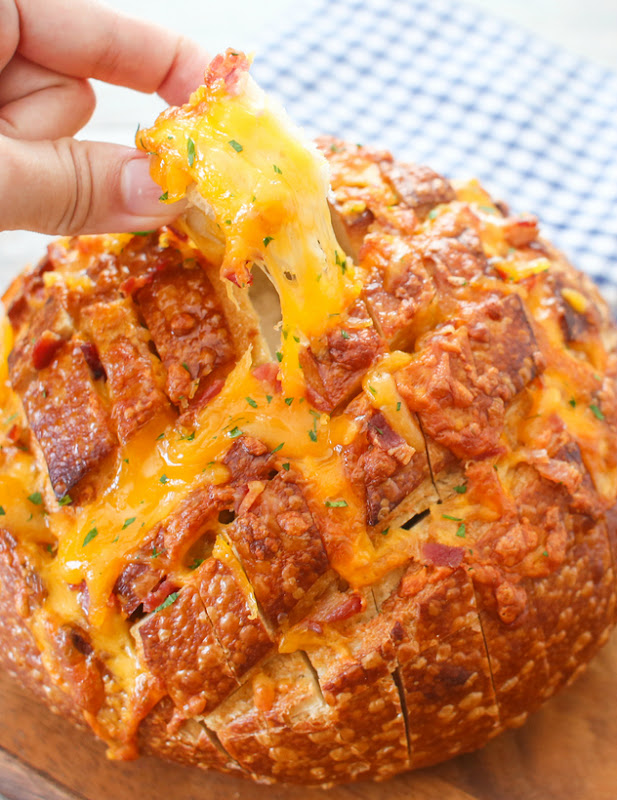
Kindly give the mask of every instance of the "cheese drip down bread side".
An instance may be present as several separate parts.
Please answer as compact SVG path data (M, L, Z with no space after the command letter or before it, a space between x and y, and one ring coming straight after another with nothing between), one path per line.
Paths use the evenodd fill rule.
M476 749L505 729L517 726L558 690L572 682L607 639L616 619L617 477L616 330L597 289L541 237L535 217L511 214L476 183L454 184L425 167L396 162L390 153L325 137L309 145L251 80L245 55L231 50L211 63L204 84L185 107L170 109L138 137L166 200L189 196L189 209L176 225L151 232L60 239L35 268L17 278L4 296L0 368L0 664L55 711L89 727L108 744L109 757L126 760L142 753L260 780L319 785L386 777Z

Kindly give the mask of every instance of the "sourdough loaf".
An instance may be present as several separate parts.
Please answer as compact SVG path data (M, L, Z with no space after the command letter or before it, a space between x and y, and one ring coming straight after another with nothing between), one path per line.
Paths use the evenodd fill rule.
M617 371L615 327L595 287L539 236L536 218L510 214L474 182L454 185L428 168L396 162L389 153L323 137L317 144L331 175L330 205L338 240L323 274L323 306L297 315L297 287L311 276L274 249L281 227L262 235L274 208L256 203L262 251L229 260L229 238L240 223L214 210L207 219L191 210L177 229L59 240L35 269L18 277L4 297L0 374L3 415L0 431L0 663L57 711L91 727L117 759L144 753L263 780L320 784L389 776L475 749L506 728L517 726L556 691L572 681L607 640L616 617ZM277 309L276 294L255 277L270 246L292 294L279 291L284 318L276 332L262 308ZM210 70L210 86L235 86L240 55L233 53ZM251 150L247 140L234 139L233 152ZM188 161L201 157L189 134ZM145 133L145 147L156 147L156 133ZM307 304L321 296L303 285Z

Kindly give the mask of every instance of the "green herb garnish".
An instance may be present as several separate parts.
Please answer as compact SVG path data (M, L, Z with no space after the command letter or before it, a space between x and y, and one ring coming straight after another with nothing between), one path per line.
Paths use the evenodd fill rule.
M252 407L257 409L258 405L256 401L252 398L248 396L245 398L246 402Z
M41 505L43 501L42 495L41 492L37 491L28 496L28 500L34 504L37 505Z
M238 153L243 151L243 146L234 139L230 140L229 140L228 144Z
M467 490L467 486L465 485L459 485L453 487L455 492L459 494L465 494Z
M187 147L188 163L191 168L194 164L195 158L196 153L195 144L191 137L188 137L187 143Z
M154 609L154 613L156 613L167 608L173 604L177 599L180 593L176 591L169 595L158 607Z
M346 507L348 506L347 501L343 500L325 500L325 506L331 508L335 508Z
M604 420L605 418L604 414L596 404L591 404L589 407L590 409L593 413L596 418L600 420Z
M88 545L98 534L98 529L94 526L86 535L83 542L82 547L84 547Z

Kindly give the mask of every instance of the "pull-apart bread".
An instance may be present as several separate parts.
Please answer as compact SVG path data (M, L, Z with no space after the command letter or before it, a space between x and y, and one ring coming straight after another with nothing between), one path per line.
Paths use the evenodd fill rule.
M616 618L617 370L615 327L596 289L539 236L535 217L511 215L475 182L454 185L427 168L396 162L389 153L329 138L308 145L249 77L246 56L230 51L211 62L204 84L183 108L171 108L138 136L166 201L188 196L189 208L174 228L131 234L76 237L55 242L37 268L18 277L6 294L2 326L0 460L0 663L55 710L91 727L119 760L144 753L266 781L323 784L389 776L472 750L524 718L579 674L608 637Z

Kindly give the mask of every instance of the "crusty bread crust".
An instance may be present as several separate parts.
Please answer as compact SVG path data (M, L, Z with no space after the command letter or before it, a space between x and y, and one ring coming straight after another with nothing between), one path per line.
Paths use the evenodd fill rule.
M52 245L48 257L31 273L16 280L4 299L14 336L5 401L18 420L1 428L0 477L23 487L9 505L7 491L0 498L0 664L58 713L93 728L120 758L142 753L261 780L321 785L366 778L380 779L478 748L505 728L518 726L553 693L572 681L605 642L617 619L617 335L608 310L593 285L538 236L536 221L504 214L477 185L455 188L429 170L395 163L388 153L321 139L333 173L332 211L343 240L362 270L364 291L340 323L301 352L314 424L305 440L313 442L332 418L339 427L335 450L346 495L324 495L302 457L257 435L247 416L263 405L273 424L301 399L283 397L261 322L245 292L220 280L215 244L206 260L181 233L168 229L145 236L86 237ZM133 474L142 476L159 432L214 448L199 437L221 404L230 417L244 409L219 456L205 458L182 484L169 451L165 474L152 473L157 492L180 485L175 503L161 493L161 508L118 559L108 603L121 645L138 667L134 676L88 618L97 599L86 584L74 585L60 605L57 566L63 550L54 522L88 514L102 496L116 497L126 454L145 453ZM352 586L331 567L346 546L347 508L358 514L375 554L363 580ZM249 352L251 393L226 396ZM83 551L103 539L102 522L86 526ZM150 450L129 449L149 435ZM126 510L125 527L131 534L136 524Z

